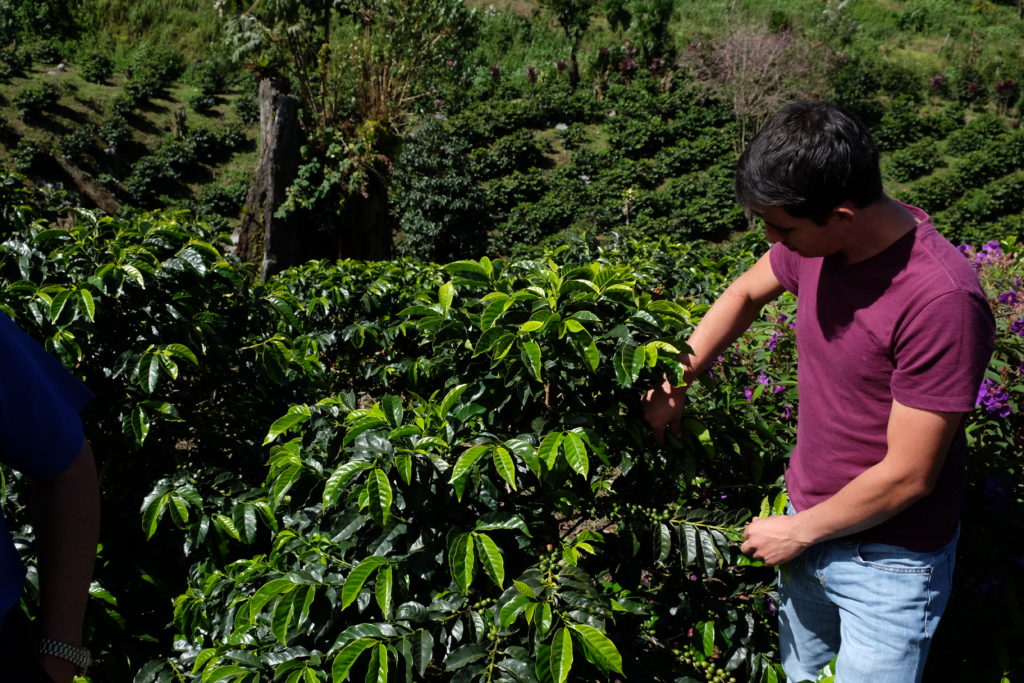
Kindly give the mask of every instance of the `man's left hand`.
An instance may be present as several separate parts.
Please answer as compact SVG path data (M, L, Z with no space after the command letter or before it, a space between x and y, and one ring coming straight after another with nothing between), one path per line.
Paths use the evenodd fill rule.
M753 519L743 532L745 541L741 547L742 552L771 566L782 564L800 555L809 543L800 540L797 535L797 527L795 515L778 515L764 518L758 517Z

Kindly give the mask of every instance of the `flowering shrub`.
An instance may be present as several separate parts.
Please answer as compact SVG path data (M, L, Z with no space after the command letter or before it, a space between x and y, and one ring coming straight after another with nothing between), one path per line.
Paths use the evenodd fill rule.
M989 241L980 246L964 245L959 248L976 268L995 315L997 330L996 349L978 394L978 408L969 417L967 427L969 442L967 503L963 519L953 595L931 656L930 671L946 671L946 680L993 680L1001 673L1007 677L1002 680L1019 680L1024 673L1024 661L1017 645L1024 636L1021 620L1024 557L1018 540L1024 536L1024 508L1020 458L1024 435L1024 320L1024 266L1020 244L1013 240L1001 242ZM972 666L984 662L986 679Z

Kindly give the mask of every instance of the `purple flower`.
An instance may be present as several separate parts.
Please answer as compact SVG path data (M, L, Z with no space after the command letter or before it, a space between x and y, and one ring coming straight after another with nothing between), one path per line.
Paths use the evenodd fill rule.
M792 417L790 407L789 405L785 406L781 414L784 419L789 419Z
M773 334L767 343L767 347L770 352L776 350L778 342L781 337L781 333L773 333Z
M968 244L960 244L957 248L960 253L966 257L969 258L974 255L975 251L975 246Z
M772 388L772 392L773 394L777 394L781 393L785 391L785 387L781 385L774 385Z
M770 379L763 370L759 372L757 380L758 384L768 386L772 383Z
M1011 306L1016 305L1021 302L1021 299L1016 291L1012 289L998 296L997 301L1002 304L1010 305Z
M780 314L776 319L775 323L779 324L783 324L788 320L788 316L785 314Z
M1009 394L1005 388L1000 384L988 378L985 378L979 390L976 402L976 406L983 406L987 412L995 413L1000 417L1005 418L1009 416L1012 412L1009 402Z
M984 266L999 261L1004 255L998 241L993 240L983 245L980 250L973 256L972 263L978 271ZM970 254L965 253L965 255L970 256Z
M744 394L745 398L748 402L752 401L754 391L753 387L748 387L744 389Z

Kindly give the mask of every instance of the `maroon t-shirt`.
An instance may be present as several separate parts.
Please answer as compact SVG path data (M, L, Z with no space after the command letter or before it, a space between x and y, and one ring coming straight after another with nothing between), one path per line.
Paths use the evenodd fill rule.
M844 266L840 255L805 259L778 243L771 248L770 259L775 276L785 288L797 295L796 326L799 404L797 439L786 476L790 499L799 511L828 499L851 480L886 456L887 428L893 399L913 408L955 412L972 410L994 343L994 321L988 302L969 261L933 227L927 213L908 206L919 222L917 227L871 259ZM959 519L965 476L965 438L961 427L946 457L935 491L885 522L849 537L860 542L883 542L926 552L950 541Z

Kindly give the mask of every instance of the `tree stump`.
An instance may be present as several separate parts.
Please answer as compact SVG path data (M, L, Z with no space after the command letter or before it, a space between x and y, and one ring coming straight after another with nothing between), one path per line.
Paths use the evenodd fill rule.
M287 189L294 179L298 169L300 145L298 119L299 104L297 99L282 92L276 83L267 77L259 83L260 123L260 158L247 195L240 224L237 233L237 253L242 259L259 266L259 279L263 280L285 268L300 262L302 255L300 234L292 219L275 217L276 208L284 201Z

